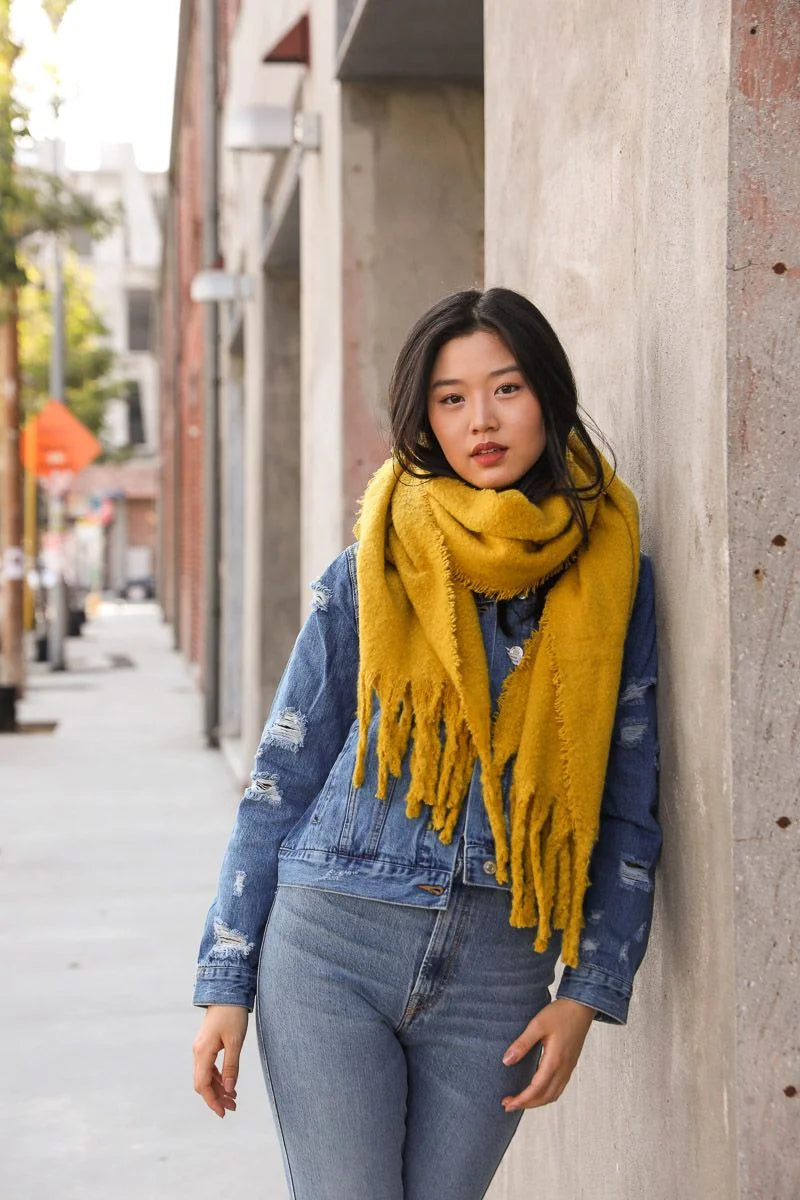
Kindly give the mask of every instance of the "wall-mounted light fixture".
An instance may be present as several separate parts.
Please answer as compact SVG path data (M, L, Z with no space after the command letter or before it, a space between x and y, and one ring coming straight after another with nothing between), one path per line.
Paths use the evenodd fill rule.
M223 142L225 149L244 151L267 152L285 151L297 146L304 150L318 150L320 146L320 120L318 114L298 112L280 106L254 105L236 110L229 115L224 125Z
M230 273L220 269L205 269L197 273L191 281L190 290L191 299L196 302L213 303L233 302L252 299L254 294L253 279L247 275Z

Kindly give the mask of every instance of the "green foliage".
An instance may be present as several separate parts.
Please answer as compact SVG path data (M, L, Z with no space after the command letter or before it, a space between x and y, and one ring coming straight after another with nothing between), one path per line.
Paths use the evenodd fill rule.
M91 274L81 268L74 256L67 256L64 268L65 341L66 347L66 404L98 436L101 429L106 402L124 393L125 383L114 377L115 354L108 344L109 330L91 300ZM23 408L26 414L37 412L49 398L50 358L52 337L52 298L37 267L27 263L28 282L19 291L19 341Z
M15 253L15 242L10 231L19 204L14 157L16 138L26 131L26 114L13 96L13 75L14 65L19 54L19 48L10 38L10 0L0 0L0 284L18 282L19 276Z

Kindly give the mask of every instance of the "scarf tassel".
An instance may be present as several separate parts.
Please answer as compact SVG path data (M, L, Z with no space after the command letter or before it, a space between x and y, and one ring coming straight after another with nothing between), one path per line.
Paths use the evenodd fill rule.
M442 686L434 688L407 683L400 689L378 677L370 681L360 681L358 710L359 736L353 782L356 787L363 787L374 696L379 706L377 741L378 774L376 797L385 800L389 789L389 776L399 778L409 745L413 743L409 767L411 782L406 799L406 815L413 820L420 817L426 805L431 811L430 821L444 843L451 841L473 768L476 754L456 695Z
M523 801L513 803L514 824L520 828L520 837L512 837L511 880L511 926L535 929L534 950L541 953L546 950L554 930L563 932L561 957L566 965L577 966L580 935L583 925L583 900L591 845L582 846L575 831L557 820L564 808L555 797L533 817L530 810L534 807L534 794L528 794Z

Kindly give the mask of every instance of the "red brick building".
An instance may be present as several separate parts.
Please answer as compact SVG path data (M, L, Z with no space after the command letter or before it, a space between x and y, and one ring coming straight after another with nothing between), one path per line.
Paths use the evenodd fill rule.
M161 359L162 400L161 553L159 591L166 617L174 627L176 644L194 663L202 664L204 619L204 547L207 541L203 513L204 467L204 311L190 296L191 281L203 265L203 170L207 148L203 146L204 81L202 65L201 14L204 6L196 0L183 0L181 7L162 280ZM224 95L228 46L242 0L216 0L216 73L217 111L221 107Z

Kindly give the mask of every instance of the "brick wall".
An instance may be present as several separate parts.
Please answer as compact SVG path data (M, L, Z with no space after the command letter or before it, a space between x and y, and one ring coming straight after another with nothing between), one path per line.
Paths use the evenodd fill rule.
M202 78L199 4L194 3L189 24L181 92L177 102L178 139L169 199L171 209L168 236L175 244L166 246L162 314L162 378L164 382L162 410L162 494L165 562L162 577L162 598L167 616L174 621L178 605L181 649L192 662L202 662L203 577L204 567L203 492L204 397L203 390L204 316L202 307L190 301L190 282L202 265ZM218 0L219 86L221 102L227 82L226 59L242 0ZM174 595L172 563L174 552L172 525L175 509L174 438L180 436L181 463L178 492L180 534L179 595ZM173 416L174 388L179 392L178 429ZM178 301L174 304L174 272L177 259ZM176 348L179 365L176 376Z
M155 501L148 499L136 499L127 499L126 505L128 526L127 533L128 544L132 546L145 546L155 552L156 536Z

